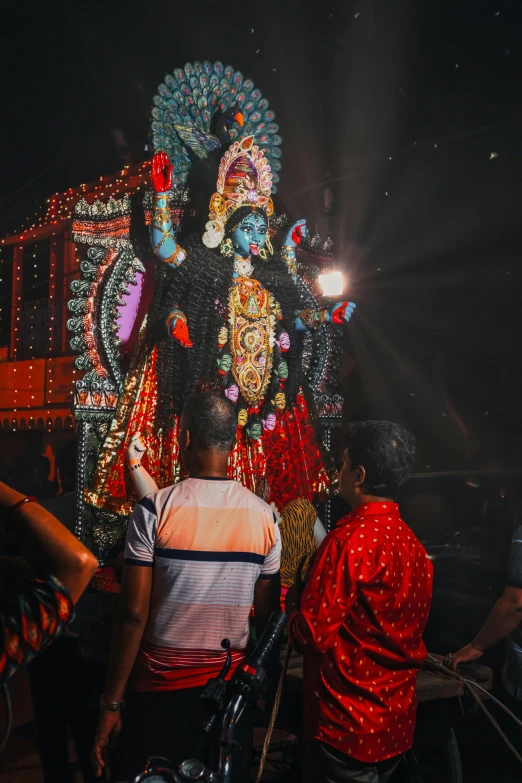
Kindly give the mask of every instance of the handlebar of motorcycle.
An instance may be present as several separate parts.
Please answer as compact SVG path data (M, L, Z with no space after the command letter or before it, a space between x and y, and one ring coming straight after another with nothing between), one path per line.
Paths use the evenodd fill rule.
M274 647L281 638L288 619L286 614L281 611L275 611L272 614L253 652L248 659L248 666L256 670L264 666Z

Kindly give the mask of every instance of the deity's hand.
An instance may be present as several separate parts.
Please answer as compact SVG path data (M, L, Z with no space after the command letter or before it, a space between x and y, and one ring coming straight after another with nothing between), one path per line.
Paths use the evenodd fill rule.
M168 155L163 152L158 152L153 156L151 170L152 183L155 193L165 193L171 190L172 186L172 173L173 167L169 160Z
M329 308L329 312L332 322L333 323L338 324L347 323L350 319L356 307L356 304L351 302L344 302L340 303L336 303Z
M301 243L302 239L307 236L307 232L306 219L301 219L291 226L286 235L282 246L284 246L293 248Z
M136 464L140 464L143 457L147 449L147 446L139 431L133 435L127 448L126 457L127 464L129 467Z
M190 348L194 345L190 339L186 316L181 311L177 310L170 314L166 320L166 324L169 335L179 342L183 347Z

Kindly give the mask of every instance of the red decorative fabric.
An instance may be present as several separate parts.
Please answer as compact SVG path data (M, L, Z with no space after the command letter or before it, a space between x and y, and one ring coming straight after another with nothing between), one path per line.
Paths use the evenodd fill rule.
M229 476L255 492L261 478L267 478L272 488L270 499L280 508L296 498L315 499L331 483L325 470L304 396L299 393L295 408L277 412L277 423L274 431L264 431L260 441L250 441L244 428L238 427L236 442L230 459ZM148 448L142 463L160 488L174 483L180 476L177 417L173 418L172 426L161 431L155 425L158 399L156 365L157 353L155 348L147 358L131 393L124 391L126 410L117 425L124 434L113 449L108 437L100 462L98 478L95 482L95 491L100 498L110 499L111 507L116 511L119 503L138 502L125 465L126 450L132 436L139 430L147 442Z
M304 651L305 739L316 738L361 761L376 763L405 752L413 743L417 703L415 693L416 673L427 655L422 636L428 617L431 597L433 566L421 544L400 517L397 503L369 503L348 514L325 539L313 564L299 612L292 615L289 622L289 633L294 643Z
M157 352L155 348L148 357L133 394L122 393L128 397L127 407L121 427L123 435L114 453L104 455L100 467L105 474L104 460L109 460L110 464L104 484L96 487L99 494L114 501L137 501L132 482L126 468L126 452L132 436L139 431L148 445L142 464L152 476L159 487L167 486L175 482L175 473L179 458L177 417L173 421L173 426L162 431L155 425L158 403L156 366L157 360ZM104 445L104 451L108 451L109 442Z

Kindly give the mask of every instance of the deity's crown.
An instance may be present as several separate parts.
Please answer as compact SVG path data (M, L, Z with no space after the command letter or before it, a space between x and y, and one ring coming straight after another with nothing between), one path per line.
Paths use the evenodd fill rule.
M205 225L206 230L202 242L209 248L216 248L224 238L226 222L239 207L248 206L262 210L269 218L273 213L274 209L271 197L272 183L271 168L262 150L254 143L254 136L249 136L233 143L222 158L218 171L217 190L211 197L209 208L209 222Z

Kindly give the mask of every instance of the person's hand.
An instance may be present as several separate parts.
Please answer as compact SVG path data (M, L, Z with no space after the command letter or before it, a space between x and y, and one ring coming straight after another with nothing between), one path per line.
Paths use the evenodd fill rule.
M286 594L285 601L285 612L289 615L298 610L300 602L300 592L297 586L294 583L288 590Z
M127 466L141 463L143 456L147 449L147 446L140 433L138 430L131 438L126 454Z
M471 643L458 650L456 653L448 655L444 660L444 665L453 671L456 671L458 666L461 664L473 662L480 659L483 655L483 651L472 643Z
M330 309L330 314L332 323L337 324L347 323L350 319L356 307L356 304L352 302L341 302L333 305Z
M91 755L91 759L96 776L101 777L104 771L106 764L104 757L105 753L108 748L110 743L114 740L121 730L121 710L111 711L102 708L97 726Z
M152 157L151 173L152 183L155 193L165 193L171 190L172 186L172 172L173 168L167 154L164 152L158 152Z
M291 226L287 232L283 244L283 246L294 248L301 243L302 239L307 236L307 232L306 219L301 219Z

